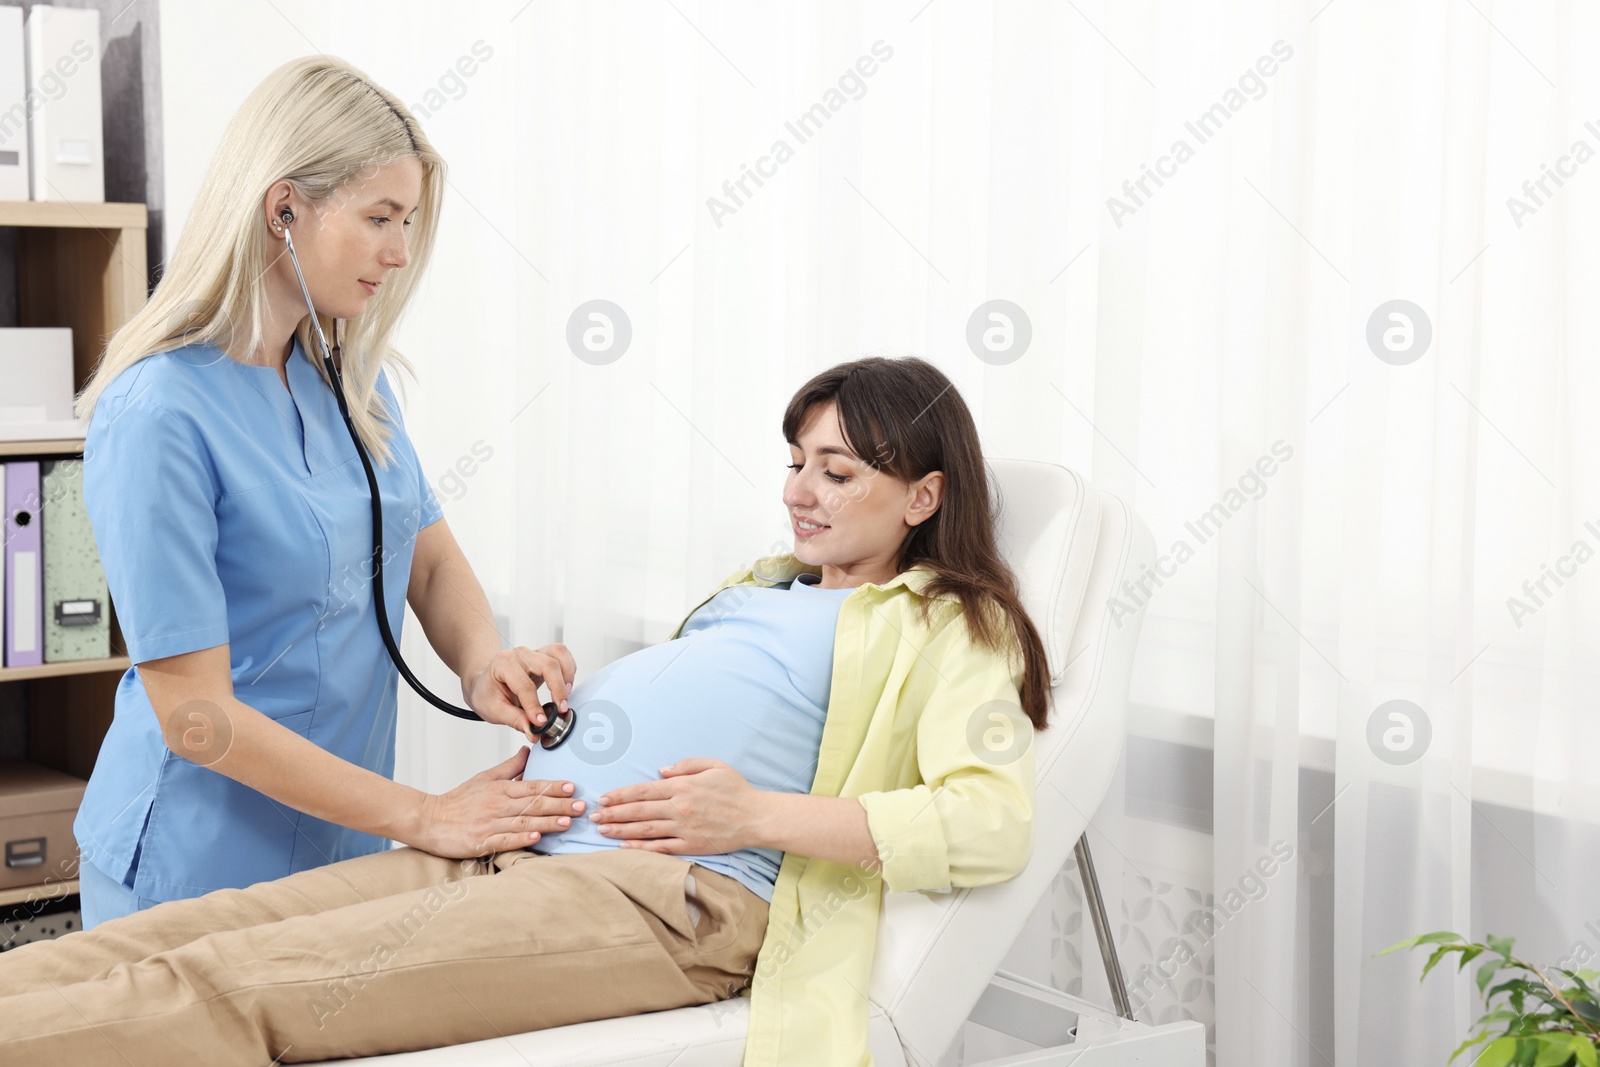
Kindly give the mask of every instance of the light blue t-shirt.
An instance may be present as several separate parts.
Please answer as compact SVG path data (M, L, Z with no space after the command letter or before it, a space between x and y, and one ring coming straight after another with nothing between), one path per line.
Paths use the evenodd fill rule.
M840 606L853 589L820 589L809 574L785 588L734 587L720 592L685 622L680 638L632 653L579 680L568 699L578 718L571 736L555 750L533 749L524 777L574 782L574 798L586 800L587 808L568 830L542 837L535 851L551 854L570 854L620 847L588 818L599 796L620 786L661 780L660 768L692 756L724 760L758 789L805 794L811 790L831 687L834 638ZM769 903L783 854L775 849L753 848L722 855L685 855L680 857L735 878Z

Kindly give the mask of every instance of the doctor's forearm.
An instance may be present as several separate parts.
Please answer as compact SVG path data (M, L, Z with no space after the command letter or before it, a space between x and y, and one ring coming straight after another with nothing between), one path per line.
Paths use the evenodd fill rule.
M416 834L425 793L341 759L245 703L225 697L223 722L230 733L221 757L206 757L205 765L289 807L339 825L405 842ZM182 738L167 738L179 756L187 755Z

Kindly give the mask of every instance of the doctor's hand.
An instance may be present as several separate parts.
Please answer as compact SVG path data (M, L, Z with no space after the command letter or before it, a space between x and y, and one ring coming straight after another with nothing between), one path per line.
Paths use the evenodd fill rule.
M463 693L469 707L487 722L511 726L533 741L534 731L543 725L546 718L537 692L541 682L547 686L551 698L564 713L567 709L567 698L575 677L575 661L565 645L556 643L534 650L522 646L497 652L481 670L463 679Z
M623 848L638 848L670 854L722 854L757 845L756 830L765 799L772 795L754 787L724 761L708 758L688 758L662 769L663 779L614 789L598 798L596 810L589 817L599 824L599 833L620 842Z
M572 800L573 783L565 781L520 780L531 749L524 747L509 759L477 775L442 795L424 794L412 821L416 829L404 839L404 843L445 858L467 858L533 846L544 835L565 830L585 809L584 801Z

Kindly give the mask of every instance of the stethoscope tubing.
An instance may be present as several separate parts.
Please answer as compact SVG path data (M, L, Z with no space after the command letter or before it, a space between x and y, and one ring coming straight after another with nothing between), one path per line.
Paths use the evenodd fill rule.
M383 522L380 491L371 461L350 415L340 371L334 364L328 344L322 330L286 224L282 231L294 270L307 305L313 332L317 340L339 409L362 464L368 484L372 515L374 595L379 628L388 653L401 676L416 693L435 707L456 717L477 721L483 721L475 711L451 704L430 691L411 671L402 656L392 632L386 608L383 574ZM563 715L552 701L542 705L546 718L544 727L534 728L544 749L553 749L566 740L575 725L575 713L571 709ZM285 222L292 221L292 214L285 211Z

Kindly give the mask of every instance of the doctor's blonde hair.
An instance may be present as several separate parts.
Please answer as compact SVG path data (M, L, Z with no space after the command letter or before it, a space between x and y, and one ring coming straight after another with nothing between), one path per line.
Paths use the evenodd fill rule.
M336 57L317 55L289 61L272 72L248 95L226 129L170 261L149 300L110 339L98 365L75 402L76 416L87 421L107 384L147 356L192 344L227 345L233 340L247 341L249 352L262 346L266 305L263 277L275 256L287 255L286 244L269 231L264 204L268 187L284 179L312 206L334 205L348 183L368 177L379 167L412 155L422 163L421 198L408 241L410 262L391 276L358 317L339 323L340 368L348 394L352 421L369 452L380 466L388 466L392 419L376 386L381 368L390 363L415 376L411 363L388 342L431 257L443 193L446 166L406 106L360 71ZM294 330L319 374L327 380L308 314ZM318 313L331 347L336 342L332 318Z

